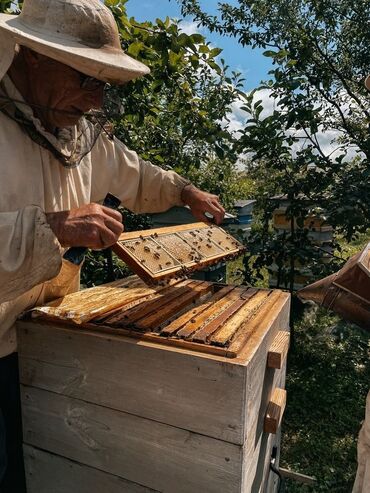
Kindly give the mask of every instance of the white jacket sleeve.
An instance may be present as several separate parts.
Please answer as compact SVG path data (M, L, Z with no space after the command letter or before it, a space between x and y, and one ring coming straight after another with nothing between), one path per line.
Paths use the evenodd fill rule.
M35 286L56 276L61 268L62 261L60 245L46 220L45 213L37 206L28 206L18 211L0 213L0 303L14 299L26 292Z
M190 182L172 171L166 171L157 166L143 160L134 152L130 150L118 139L110 140L102 133L93 150L92 160L94 177L93 182L93 200L105 198L98 190L107 190L117 196L125 207L137 213L162 212L174 206L184 205L181 199L181 193L185 185Z

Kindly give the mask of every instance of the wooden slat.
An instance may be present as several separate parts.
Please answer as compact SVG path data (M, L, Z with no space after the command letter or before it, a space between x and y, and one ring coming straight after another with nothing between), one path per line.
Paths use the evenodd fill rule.
M212 285L207 282L192 286L190 292L184 294L176 298L170 302L166 302L165 306L146 318L142 319L135 323L135 326L141 329L155 331L155 329L167 320L172 318L183 309L193 304L195 300L203 296L212 290Z
M267 365L270 368L277 369L281 369L283 365L289 349L290 333L287 331L279 331L276 336L268 352Z
M202 304L178 317L178 318L162 329L161 334L163 335L172 336L187 323L204 311L216 302L222 298L235 288L231 286L227 286L222 288L218 291L208 300L202 303Z
M266 412L264 423L264 431L267 433L275 434L278 432L286 404L286 391L280 388L276 388L273 393Z
M149 315L174 299L175 299L189 291L194 281L188 280L182 282L171 288L161 293L159 297L156 297L152 300L147 303L143 306L140 305L133 308L124 313L119 323L119 326L129 326L135 324L139 320Z
M177 332L177 336L184 338L190 338L194 333L202 328L203 324L210 320L214 318L235 300L238 295L239 295L240 291L238 288L234 288L234 289L214 303L210 304L208 308L204 310L194 317L187 323Z
M66 296L58 301L48 305L34 309L32 312L32 317L54 317L62 319L70 320L78 324L87 322L112 310L120 307L136 299L155 292L155 289L149 288L140 280L136 276L128 284L101 286L77 292Z
M212 336L211 340L214 344L225 345L238 331L242 324L245 324L258 309L267 297L270 292L252 289L246 294L250 294L250 298L244 303L233 317L229 319L225 325L215 334Z
M28 445L24 445L24 453L27 484L27 493L139 493L159 493L158 490L154 490L126 480L120 477L112 475L80 463L36 448Z
M253 318L247 320L239 329L229 347L229 350L238 354L245 345L250 336L260 327L268 324L269 315L273 305L280 299L280 291L272 291L271 294L267 291L262 291L265 293L265 297L262 301L262 305L260 304L258 308L258 312L254 313Z
M197 229L209 228L209 224L202 222L192 223L182 225L178 225L165 227L141 231L123 232L117 241L124 241L137 238L141 236L144 237L149 237L155 235L174 233L190 230Z
M24 437L25 443L101 470L105 472L162 492L188 493L201 491L205 493L235 493L240 483L241 469L240 446L194 433L165 424L71 398L34 388L28 387L22 389Z
M257 291L252 289L247 288L247 290L240 294L240 298L238 299L229 306L215 318L208 323L207 323L194 335L193 340L197 342L201 342L205 343L208 340L213 343L213 334L222 327L223 324L228 320L244 306L255 293Z
M134 309L142 313L142 311L147 309L147 303L159 299L164 296L183 285L184 281L178 280L170 281L169 285L161 286L156 286L154 291L150 294L137 299L130 302L117 309L111 311L107 313L105 313L103 317L94 319L94 323L104 322L110 325L114 325L120 326L119 322L130 314L128 313L133 313Z

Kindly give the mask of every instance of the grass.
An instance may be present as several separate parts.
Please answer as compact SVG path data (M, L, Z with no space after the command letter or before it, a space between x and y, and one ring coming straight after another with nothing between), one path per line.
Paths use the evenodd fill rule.
M281 458L281 465L294 471L316 477L317 481L314 486L307 486L288 480L286 486L286 492L293 493L350 493L356 472L356 441L361 422L364 417L366 396L370 386L369 343L369 335L352 324L346 323L320 309L312 308L307 310L299 318L295 327L295 342L290 352L288 363L287 386L288 401L284 417Z

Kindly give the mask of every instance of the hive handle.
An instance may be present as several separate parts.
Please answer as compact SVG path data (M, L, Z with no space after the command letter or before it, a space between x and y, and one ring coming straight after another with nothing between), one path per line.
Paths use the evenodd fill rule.
M278 369L282 368L289 349L290 333L287 331L278 331L278 332L273 341L269 350L267 358L267 364L268 368Z
M270 401L268 405L264 421L264 432L272 434L276 434L280 426L286 404L286 390L279 388L275 388Z

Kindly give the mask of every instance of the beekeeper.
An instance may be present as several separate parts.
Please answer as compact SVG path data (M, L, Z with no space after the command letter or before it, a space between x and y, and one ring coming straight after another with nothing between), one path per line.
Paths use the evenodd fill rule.
M355 482L352 493L366 493L370 491L370 390L366 400L365 418L358 438L358 467ZM370 74L366 79L365 84L366 88L370 91ZM366 328L370 330L370 327Z
M0 491L4 493L25 492L19 398L16 335L14 325L19 313L37 304L78 289L79 283L79 267L62 259L67 247L83 246L98 250L114 244L123 230L121 214L101 205L108 192L117 196L125 207L137 213L163 211L175 205L189 205L195 217L201 220L208 211L218 223L222 221L224 210L216 196L201 191L174 172L165 171L142 160L122 143L85 119L83 115L90 110L102 106L105 83L121 84L148 73L149 68L125 54L121 49L117 27L111 12L98 0L25 0L20 16L0 14L0 314Z

